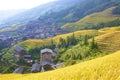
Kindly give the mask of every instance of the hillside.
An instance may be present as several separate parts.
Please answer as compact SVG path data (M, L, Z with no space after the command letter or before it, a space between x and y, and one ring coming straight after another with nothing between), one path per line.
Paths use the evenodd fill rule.
M112 7L110 8L109 8L101 12L97 12L87 16L74 23L68 23L61 27L63 28L63 29L71 31L83 29L87 29L94 28L94 30L97 26L95 25L98 25L100 23L104 23L115 20L119 18L120 18L120 15L116 15L112 14L112 12L115 8L116 7Z
M120 37L119 39L120 32L120 28L119 30L120 27L114 27L116 28L105 28L98 31L103 32L107 32L107 33L100 36L96 37L96 41L97 40L99 44L99 48L103 51L107 52L111 52L111 53L116 51L120 49L120 44L119 46L120 42Z
M59 49L58 53L53 60L55 64L59 61L64 63L65 66L71 65L85 61L87 61L93 59L110 54L119 50L120 43L119 35L120 27L118 26L119 27L105 28L98 30L84 30L76 31L73 33L71 33L67 34L59 35L55 37L46 39L34 39L23 41L18 44L19 45L26 49L28 54L31 55L32 55L32 59L35 60L37 59L38 61L40 58L40 57L39 53L41 49L45 48L49 48L54 50L57 46ZM12 58L11 54L13 53L13 49L12 47L9 49L3 49L1 54L3 55L3 59L4 58L8 61L12 61L13 56ZM9 73L13 72L16 67L16 65L11 66L7 67L6 65L5 67L0 69L1 71L1 73ZM93 40L93 35L96 43L97 41L97 47L96 45L93 49L91 46L91 40ZM71 37L73 37L73 34L74 34L74 40L72 39L72 42L75 41L76 41L75 44L71 42L70 36ZM86 34L87 36L87 37L88 44L83 43L85 42ZM66 41L66 43L62 42L61 43L61 39ZM69 43L68 45L68 41L70 38L70 45ZM24 72L26 73L30 72L30 69L28 72ZM65 47L64 45L67 43L67 44ZM14 63L16 64L16 62L12 62ZM11 62L8 63L11 64ZM94 44L96 44L95 42ZM30 67L29 65L28 67ZM11 69L12 67L12 71ZM61 46L63 47L60 47Z
M53 79L57 80L61 79L62 80L76 80L81 79L86 80L90 79L92 80L103 79L107 80L111 79L119 79L119 76L117 71L120 67L119 63L120 44L120 15L119 11L120 9L120 5L119 7L120 1L118 0L65 0L67 1L62 0L58 0L53 2L45 4L29 10L17 15L12 17L8 20L7 24L0 26L2 27L4 26L5 28L0 29L0 39L1 37L0 44L0 65L1 63L0 70L0 74L9 73L12 73L18 67L24 67L25 69L23 73L26 73L23 75L17 75L13 78L13 80L17 77L19 77L20 78L16 80L22 79L26 79L31 78L29 79L33 80L39 77L38 76L42 79L48 79L52 80L54 76L57 76ZM56 65L56 64L63 63L62 67L66 67L67 68L62 68L57 70L43 73L33 74L25 74L27 73L31 73L31 67L36 61L40 62L41 60L41 56L40 51L46 48L50 48L49 49L57 54L53 57L51 57L51 62ZM25 61L25 56L27 55L30 59L30 60ZM4 78L5 75L2 76L0 75L0 79ZM17 45L18 47L17 49L18 51L17 53L15 49ZM12 75L16 75L15 74L10 74L10 80ZM25 55L21 55L24 51ZM66 75L64 75L63 71L65 71ZM69 7L68 4L72 4ZM25 49L23 49L19 47L23 47ZM19 52L18 48L20 48L20 52ZM33 75L34 77L30 76L28 75ZM37 72L42 71L41 69ZM72 76L70 77L68 79L68 76ZM70 66L70 65L74 65L75 66ZM44 77L44 76L48 76L49 77ZM77 69L78 67L78 70L74 70ZM46 60L48 60L47 57ZM108 73L107 75L105 74ZM53 74L51 75L48 74Z
M34 8L26 10L27 11L22 12L10 17L5 20L4 21L5 24L1 25L3 26L7 24L9 26L13 24L19 24L20 23L21 24L25 22L35 20L39 18L40 16L48 14L52 12L58 12L62 10L66 9L78 3L84 1L82 0L74 0L76 1L72 0L64 0L66 1L62 0L56 0L45 4L43 4ZM66 4L71 4L69 6Z
M26 48L27 50L36 48L37 47L41 47L41 46L49 44L51 40L52 39L54 40L57 45L58 43L60 38L62 38L66 39L67 37L72 35L74 33L69 33L67 34L59 35L52 38L46 39L42 40L37 39L27 40L19 43L19 45L20 45ZM81 35L98 35L102 34L100 33L96 30L85 30L81 31L78 31L74 32L76 38L80 36Z
M24 23L25 25L20 26L15 30L14 30L16 33L20 31L28 31L28 29L32 27L33 28L31 29L36 31L34 27L37 26L33 24L37 24L41 25L39 26L40 28L43 27L47 26L51 28L55 27L59 27L59 28L65 24L68 23L75 22L81 19L86 16L96 12L100 12L104 10L114 6L118 6L120 2L118 1L120 0L95 0L97 1L91 0L78 0L74 1L72 0L68 0L64 1L58 0L59 1L49 3L44 5L42 5L20 14L20 15L13 16L12 18L8 19L8 21L7 25L9 24L14 24L12 23L13 21L15 25L16 24L20 25ZM20 28L24 28L25 26L25 30L24 30ZM70 4L70 6L67 6L67 4ZM30 23L31 27L28 26ZM71 30L65 29L66 30L70 31ZM14 29L10 29L8 30L12 30ZM75 29L72 30L75 31ZM10 23L9 21L10 19ZM31 22L32 20L32 24ZM3 26L2 24L1 26ZM9 25L11 26L13 25ZM100 4L102 5L99 5ZM42 14L44 15L41 15ZM6 28L6 25L5 26ZM26 27L27 26L29 27Z
M100 79L105 80L119 80L120 78L120 62L119 64L120 60L119 58L120 56L120 51L117 52L110 55L92 60L84 62L71 66L64 68L63 68L56 70L42 73L32 74L26 74L22 75L16 74L10 74L0 75L0 80L37 80L35 79L40 80L102 80Z
M99 47L101 51L110 52L114 52L118 50L119 50L120 46L119 48L120 44L119 46L120 42L119 44L120 40L119 38L120 32L120 27L118 26L116 27L109 28L105 28L98 30L84 30L76 31L74 32L76 38L80 36L81 35L87 35L85 34L90 35L97 35L97 37L95 37L96 41L99 43ZM37 47L38 47L38 48L42 46L50 43L51 41L51 39L53 39L57 45L58 43L60 38L67 38L67 36L71 36L73 33L68 33L70 34L65 34L56 36L52 38L46 39L41 40L37 39L27 40L19 43L19 45L20 45L24 47L28 50L33 49Z

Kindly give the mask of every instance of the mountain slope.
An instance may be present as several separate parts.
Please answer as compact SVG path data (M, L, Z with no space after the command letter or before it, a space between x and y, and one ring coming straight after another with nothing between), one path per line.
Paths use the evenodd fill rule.
M65 24L65 23L74 22L75 22L88 15L96 12L100 12L104 10L113 6L118 6L118 4L120 4L119 0L95 0L97 1L91 0L85 0L84 2L76 4L77 5L73 6L72 7L62 11L55 13L48 14L47 17L45 14L44 16L39 18L40 21L43 21L49 18L52 20L48 23L51 25L55 24L53 25L58 26L59 26L59 27ZM100 4L102 5L99 5Z
M113 7L109 8L101 12L97 12L87 16L74 23L68 23L61 27L63 28L63 29L71 31L77 30L84 29L96 28L96 25L100 23L103 23L115 20L119 18L120 18L120 15L116 15L112 14L112 12L115 8L116 7Z
M119 58L120 56L120 51L117 52L107 56L103 57L88 61L84 62L71 66L64 68L63 68L56 70L42 73L32 74L19 75L17 74L10 74L0 75L0 80L7 80L5 79L10 80L8 79L13 80L37 80L35 79L40 80L81 80L79 79L84 80L119 80L120 78L120 62L119 64L120 60Z
M30 10L15 16L13 18L7 19L11 21L10 22L8 21L7 25L11 24L24 23L31 20L33 20L35 21L33 22L38 24L43 23L42 27L43 26L58 27L62 26L67 23L74 22L75 22L86 16L95 12L99 12L104 10L113 6L118 6L120 3L120 1L118 0L95 0L97 1L91 0L67 0L63 1L59 0L58 1L46 4ZM33 26L33 30L34 28L36 26ZM67 5L70 4L70 6ZM28 24L24 25L25 26ZM99 5L100 4L102 5ZM58 5L60 6L57 6ZM29 22L28 23L29 25Z
M20 23L24 23L24 22L38 19L39 17L48 13L61 11L62 10L70 7L78 3L79 2L84 1L82 0L74 0L76 1L72 0L64 0L66 1L62 0L55 0L55 1L44 4L29 10L27 10L12 17L9 18L4 22L8 25ZM66 5L69 4L71 5Z
M0 10L0 24L5 22L3 21L7 19L10 17L22 12L26 10Z
M88 15L96 12L100 12L106 9L110 8L114 6L118 6L120 3L120 1L118 0L87 0L79 0L75 1L71 0L63 1L59 0L59 1L49 3L45 5L40 6L36 8L30 10L17 16L14 18L8 19L18 25L14 26L10 27L12 28L6 28L2 29L2 32L6 32L12 35L15 33L18 35L20 31L20 33L24 33L24 35L28 35L27 33L33 30L33 32L37 32L36 28L45 28L46 26L51 29L54 27L56 28L60 28L62 26L67 23L75 22ZM65 29L67 33L67 31L74 31L80 28L78 27L80 26L70 26L73 24L71 24L67 27L62 28ZM89 24L88 26L90 26L86 28L88 29L92 27L90 25L95 25L93 24ZM49 32L45 29L44 30L45 32ZM19 24L17 24L17 22L22 22ZM67 4L70 4L70 6L67 6ZM79 27L83 29L85 27ZM93 27L91 28L93 29L96 27ZM12 19L16 19L17 20L12 20ZM32 21L28 21L30 20L34 20ZM85 19L86 21L88 20L86 19ZM10 23L6 24L9 25L9 24ZM61 6L56 6L59 5ZM44 13L43 15L41 14ZM25 20L26 19L27 19L29 20ZM42 10L43 8L44 10ZM45 12L43 11L45 10ZM101 18L100 20L102 20ZM88 21L87 23L89 23ZM102 5L99 5L100 4ZM45 6L47 7L44 7ZM25 16L26 15L28 16ZM26 17L28 18L25 18Z

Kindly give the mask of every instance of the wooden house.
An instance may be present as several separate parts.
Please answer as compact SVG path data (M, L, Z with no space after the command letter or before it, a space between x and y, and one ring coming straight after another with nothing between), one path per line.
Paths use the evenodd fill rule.
M55 53L50 49L46 48L40 51L42 52L39 54L41 54L41 58L40 63L42 67L43 72L44 71L52 70L53 69L52 66L53 64L52 60L55 55ZM44 70L43 69L44 67Z
M14 56L18 57L16 58L21 58L26 54L26 50L23 48L17 45L15 45L14 48Z

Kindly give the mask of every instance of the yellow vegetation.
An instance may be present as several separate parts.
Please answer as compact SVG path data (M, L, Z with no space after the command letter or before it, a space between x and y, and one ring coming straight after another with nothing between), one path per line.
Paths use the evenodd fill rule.
M63 68L56 70L42 73L30 74L18 75L20 74L8 74L0 75L0 80L120 80L120 51L117 52L104 57L99 58L84 62L71 66L64 68Z
M97 41L99 45L99 49L102 51L107 52L114 52L118 50L120 50L120 31L114 31L116 32L111 32L101 35L97 37L96 38Z

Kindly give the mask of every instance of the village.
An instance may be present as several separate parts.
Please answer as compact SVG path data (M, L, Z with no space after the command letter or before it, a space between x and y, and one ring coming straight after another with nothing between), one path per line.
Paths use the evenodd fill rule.
M31 72L31 73L42 72L49 71L50 70L54 70L61 67L63 63L54 64L52 61L54 56L57 54L58 50L59 49L52 50L47 48L40 50L40 60L32 60L31 56L32 58L32 56L27 54L26 50L23 48L17 45L14 46L14 51L13 56L16 57L17 60L20 60L21 59L25 61L29 64L32 64L31 68L30 66ZM24 69L26 66L15 64L19 67L15 69L13 73L17 73L21 74L24 73L25 69Z
M30 23L29 26L28 24L25 28L21 28L20 31L14 32L15 31L4 33L5 32L1 33L0 34L0 44L1 42L0 46L0 50L2 50L4 48L9 48L9 47L14 45L22 41L32 39L40 39L49 38L53 37L57 35L66 33L66 31L62 30L63 29L53 27L53 28L46 26L43 27L39 25L32 25L32 27ZM34 26L38 26L35 30L35 27L33 31L33 29ZM29 28L27 28L28 26ZM31 26L32 28L30 28Z

